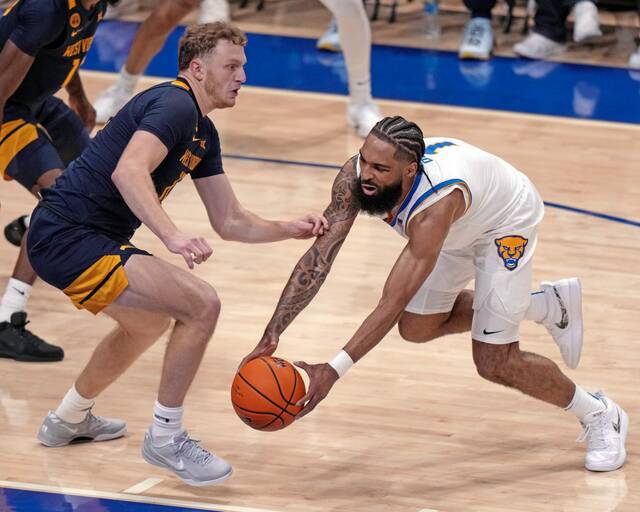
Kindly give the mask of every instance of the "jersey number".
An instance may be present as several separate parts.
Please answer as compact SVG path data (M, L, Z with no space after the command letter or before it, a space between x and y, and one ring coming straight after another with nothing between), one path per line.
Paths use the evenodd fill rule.
M74 59L73 62L72 67L64 82L62 86L64 87L68 85L68 84L71 80L78 69L81 63L81 59Z

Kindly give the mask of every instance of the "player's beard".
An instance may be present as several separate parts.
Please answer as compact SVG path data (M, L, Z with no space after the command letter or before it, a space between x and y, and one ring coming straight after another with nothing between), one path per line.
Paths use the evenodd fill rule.
M378 192L372 196L365 195L363 191L361 178L358 178L354 193L360 204L361 210L370 215L380 216L385 215L392 210L399 201L402 193L402 181L398 181L397 183L383 187L378 187Z

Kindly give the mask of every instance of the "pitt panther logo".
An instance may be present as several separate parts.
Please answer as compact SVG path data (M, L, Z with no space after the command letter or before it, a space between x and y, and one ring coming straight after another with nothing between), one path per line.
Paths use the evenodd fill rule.
M511 271L517 268L519 261L524 254L526 245L528 244L528 239L522 237L517 235L512 235L493 240L497 246L499 255L502 259L506 268Z

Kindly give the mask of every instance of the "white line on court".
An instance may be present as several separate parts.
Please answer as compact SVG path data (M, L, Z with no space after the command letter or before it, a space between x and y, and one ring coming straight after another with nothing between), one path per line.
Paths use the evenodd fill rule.
M422 509L417 512L439 512L435 509L428 509L424 508L426 509Z
M12 481L8 481L0 480L0 487L40 492L45 492L107 499L150 504L164 505L178 507L186 507L199 510L226 512L277 512L273 510L227 505L207 503L173 499L128 494L122 493L70 488Z
M163 478L148 478L122 491L123 493L136 494L141 494L163 481Z

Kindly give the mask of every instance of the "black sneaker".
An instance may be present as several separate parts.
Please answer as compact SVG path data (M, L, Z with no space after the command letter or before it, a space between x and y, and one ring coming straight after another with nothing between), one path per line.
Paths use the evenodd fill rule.
M30 361L37 362L58 361L62 360L64 356L64 352L62 348L48 343L32 333L24 327L28 324L26 312L16 312L11 315L11 322L0 322L0 357L5 358L10 358L20 361Z
M25 219L29 216L23 215L5 226L4 231L5 238L12 244L19 247L21 244L22 239L27 229Z

